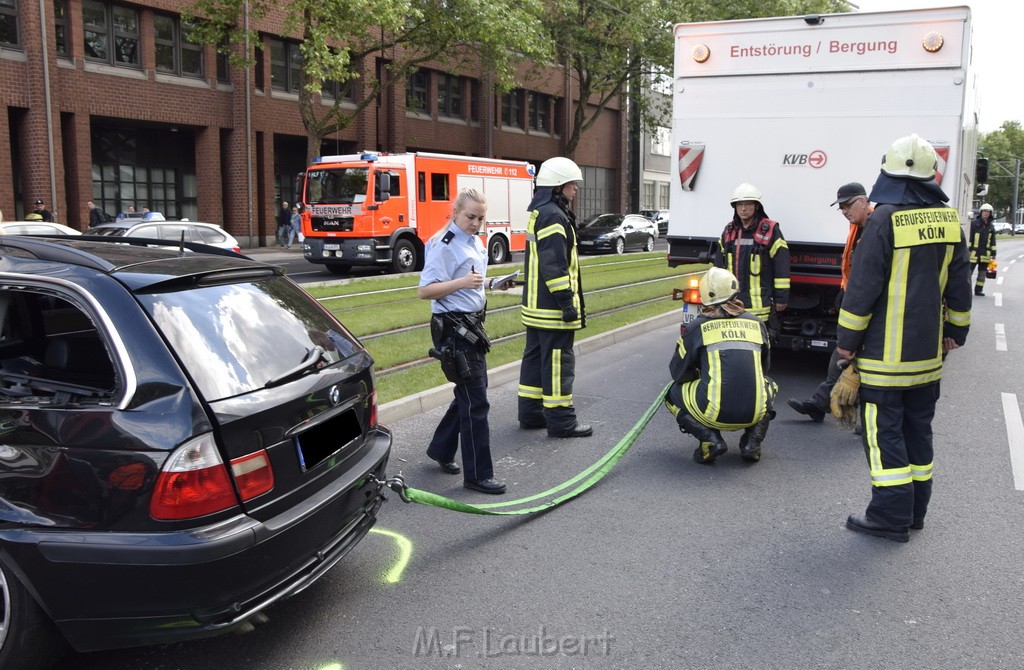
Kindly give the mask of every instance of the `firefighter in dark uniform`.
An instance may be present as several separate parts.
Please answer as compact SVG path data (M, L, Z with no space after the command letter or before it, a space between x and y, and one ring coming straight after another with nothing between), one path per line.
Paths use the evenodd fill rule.
M700 281L701 314L689 325L678 340L669 365L673 383L664 403L676 418L681 431L693 435L701 442L693 454L696 463L709 464L728 449L720 431L745 429L739 443L741 457L752 463L761 459L761 446L774 415L773 406L778 387L766 374L770 364L770 344L765 323L745 309L739 297L739 282L729 271L713 266Z
M734 210L733 219L726 226L717 244L712 257L713 264L731 272L739 282L741 299L750 312L767 323L772 334L778 333L777 317L772 313L785 311L788 305L790 285L790 257L788 245L778 224L766 215L762 202L762 193L753 185L744 182L736 188L730 201Z
M507 487L494 478L489 438L486 354L490 347L484 327L486 300L484 288L487 269L487 252L478 235L486 220L486 201L482 194L472 189L463 189L456 198L451 222L428 242L418 293L419 298L431 300L431 333L434 346L430 354L440 360L445 377L455 385L453 400L435 431L426 453L448 474L464 473L464 487L489 494L503 494ZM461 441L462 469L453 460ZM489 287L505 289L509 286Z
M983 291L986 278L986 272L989 261L996 258L996 232L992 221L993 211L992 205L986 203L981 206L977 217L971 221L969 239L969 252L970 272L972 276L977 267L977 276L974 288L974 296L985 296Z
M530 204L524 265L525 279L522 302L522 319L526 333L518 393L518 419L523 429L545 428L551 437L584 437L592 435L592 427L577 421L572 395L575 369L574 346L575 331L585 327L585 310L577 248L577 229L570 205L583 179L578 166L568 158L554 157L542 163L537 175L535 196Z
M908 529L922 529L932 490L933 444L931 426L939 394L944 354L964 344L969 329L971 301L967 247L957 211L944 205L949 200L935 180L937 158L933 147L915 134L895 141L884 155L882 168L868 199L876 203L857 250L839 317L838 342L840 356L856 365L860 379L860 416L873 493L865 513L848 516L847 527L856 532L904 542L910 539Z

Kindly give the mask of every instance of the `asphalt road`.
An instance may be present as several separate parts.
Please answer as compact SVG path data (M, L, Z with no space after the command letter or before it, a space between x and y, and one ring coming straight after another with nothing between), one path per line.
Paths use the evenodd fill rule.
M906 545L855 534L842 527L848 514L862 510L871 492L859 437L840 429L831 418L817 425L788 409L785 398L808 396L825 373L825 357L776 354L772 372L782 391L760 464L748 465L737 456L737 432L726 436L732 448L711 467L692 462L693 440L679 433L663 408L622 460L597 487L560 508L528 518L478 517L401 502L391 493L375 530L399 534L411 543L410 558L394 584L383 578L401 556L394 537L373 532L325 578L301 594L266 611L268 620L249 633L167 646L69 656L61 668L206 669L250 668L355 669L434 668L1020 668L1024 662L1023 613L1024 429L1020 424L1024 371L1024 241L1000 241L1000 283L990 280L985 297L976 299L969 343L948 358L935 428L935 492L926 527ZM574 394L580 417L596 426L593 438L562 441L517 428L514 382L491 388L492 447L499 475L511 485L507 499L540 492L582 471L618 442L667 381L667 363L678 329L672 325L580 357ZM460 477L444 476L423 452L443 407L394 423L395 447L389 471L403 473L411 486L472 502L497 502L494 498L463 490Z

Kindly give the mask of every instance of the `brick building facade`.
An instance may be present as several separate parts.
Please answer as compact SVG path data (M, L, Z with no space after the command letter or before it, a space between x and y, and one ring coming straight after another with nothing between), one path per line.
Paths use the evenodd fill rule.
M38 197L64 223L80 229L88 227L88 199L113 214L133 205L163 212L169 218L184 217L221 224L247 247L274 240L275 214L281 200L293 201L294 178L307 164L307 138L299 115L295 40L279 34L284 16L272 16L251 26L259 31L264 46L250 69L232 67L214 48L190 44L179 14L187 3L159 0L130 5L91 0L45 0L45 17L39 17L40 2L0 0L0 169L0 209L6 220L22 219ZM526 78L524 88L496 94L480 68L468 63L458 72L427 66L388 88L344 130L325 139L320 154L348 153L368 149L396 152L417 150L527 160L536 164L562 152L566 125L573 105L578 104L570 77L557 66ZM575 157L587 178L576 208L583 215L624 208L625 120L619 104L611 104L582 139ZM319 104L361 95L357 81L351 90L328 90Z

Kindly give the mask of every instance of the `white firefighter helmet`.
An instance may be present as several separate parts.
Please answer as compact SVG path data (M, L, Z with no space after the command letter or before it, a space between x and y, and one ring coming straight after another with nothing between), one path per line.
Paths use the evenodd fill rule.
M913 134L896 140L888 149L884 155L881 170L884 174L894 177L902 177L920 180L928 180L935 177L938 160L934 148L926 141L917 135Z
M752 201L761 203L762 195L761 191L753 185L748 183L741 183L735 190L730 202L733 205L743 201Z
M705 305L715 305L729 301L739 293L739 286L736 277L728 270L717 267L711 267L701 279L699 283L700 302Z
M575 162L565 157L554 157L542 162L537 175L536 183L537 187L549 186L556 187L572 182L582 182L583 178L582 172Z
M994 212L994 208L991 204L985 203L986 204L982 204L979 211L985 211Z

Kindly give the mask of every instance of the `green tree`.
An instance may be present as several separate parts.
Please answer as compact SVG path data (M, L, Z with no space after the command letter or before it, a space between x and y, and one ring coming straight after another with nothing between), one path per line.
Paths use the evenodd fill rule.
M583 133L592 127L611 101L629 91L632 104L637 105L642 124L649 129L663 123L667 110L661 106L661 96L651 94L649 81L672 71L674 39L672 28L675 23L773 16L785 16L849 11L849 4L843 0L734 0L730 3L704 0L547 0L548 7L543 20L553 42L558 62L564 64L579 87L579 102L572 110L566 137L565 154L570 157L574 156Z
M191 40L218 46L237 67L251 63L254 54L237 45L251 44L261 48L258 34L250 25L266 17L270 11L285 13L283 34L301 37L300 51L302 58L298 95L300 115L307 132L307 159L320 155L322 139L349 126L362 110L374 102L378 91L405 78L417 64L431 61L442 66L479 61L499 86L512 87L519 59L544 60L550 57L549 44L536 18L540 12L540 0L518 0L513 4L480 0L293 0L283 3L266 0L250 0L248 7L250 30L245 34L245 0L195 0L184 14L196 27ZM353 106L343 106L339 95L331 106L321 105L319 95L326 81L349 86L362 77L361 93ZM378 71L371 59L386 52L388 64Z
M1024 131L1019 121L1005 121L999 129L979 136L979 155L989 158L990 164L989 181L989 193L982 199L993 206L997 216L1006 215L1008 221L1013 221L1012 208L1014 201L1014 176L1017 160L1024 160ZM1018 208L1023 204L1018 196L1017 203Z

